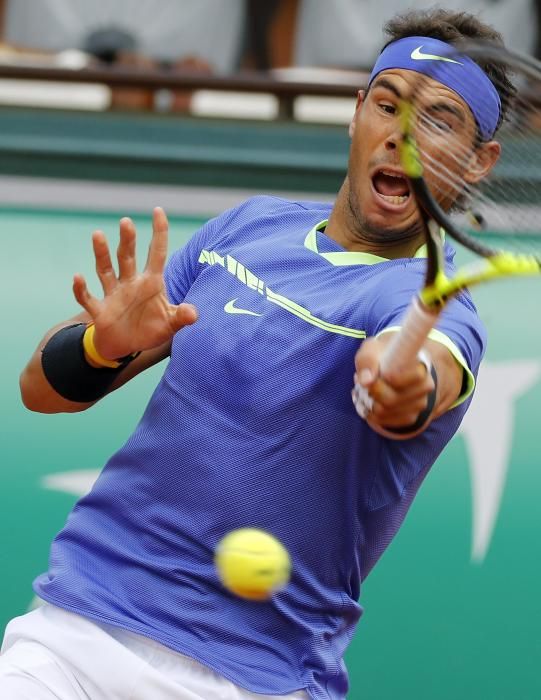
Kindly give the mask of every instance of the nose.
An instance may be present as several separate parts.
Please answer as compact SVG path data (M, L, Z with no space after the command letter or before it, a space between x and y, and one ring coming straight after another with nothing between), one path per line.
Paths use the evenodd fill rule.
M386 138L385 143L385 149L388 151L393 151L397 149L398 144L399 136L397 132L393 132L393 134L392 134Z
M386 136L384 146L385 146L385 150L391 152L396 150L399 146L400 142L402 138L402 132L400 126L399 120L395 119L392 124L389 125L389 130Z

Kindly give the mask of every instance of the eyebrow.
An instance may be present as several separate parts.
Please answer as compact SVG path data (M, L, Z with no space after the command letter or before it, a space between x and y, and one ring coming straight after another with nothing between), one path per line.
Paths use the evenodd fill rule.
M378 77L370 87L374 89L379 87L387 89L400 99L402 99L402 95L399 89L390 81L384 77Z
M455 107L446 102L441 102L441 101L431 105L426 108L426 111L430 113L447 112L458 118L461 123L465 123L465 117L463 111L457 107ZM387 89L395 95L398 99L403 99L403 96L401 92L394 83L384 77L378 77L370 87L370 89L381 88Z
M436 114L442 112L448 113L452 115L458 119L463 125L466 121L464 112L459 108L443 102L439 102L426 107L425 111L430 114Z

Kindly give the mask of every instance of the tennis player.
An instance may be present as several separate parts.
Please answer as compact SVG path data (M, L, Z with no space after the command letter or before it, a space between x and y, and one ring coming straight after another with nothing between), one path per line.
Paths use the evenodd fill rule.
M93 297L81 275L74 278L73 292L83 312L48 331L21 375L22 399L29 409L46 413L83 411L152 365L167 358L164 374L132 435L108 461L91 492L77 503L51 547L49 568L33 585L44 606L9 622L0 659L1 698L120 698L124 700L287 698L344 699L349 687L343 657L361 615L360 586L393 538L425 476L458 427L469 403L486 338L468 293L450 303L419 359L407 372L378 376L379 357L423 279L424 255L416 207L400 168L398 154L397 96L430 61L438 60L442 45L466 36L499 39L499 35L471 15L440 10L397 17L386 26L390 41L378 59L367 93L360 92L350 129L351 149L347 176L333 205L258 196L208 222L167 262L167 220L161 208L154 211L152 240L145 270L135 271L136 232L130 219L122 219L116 273L103 232L94 233L93 246L103 298ZM234 597L220 585L213 563L213 550L224 533L243 526L261 527L278 537L292 554L293 574L289 586L265 604ZM438 84L439 96L468 122L479 120L479 104L459 97L451 84ZM353 373L375 401L366 421L359 417L351 400ZM489 66L456 65L482 91L493 93ZM490 132L479 145L490 165L497 152ZM499 110L487 116L495 129L502 116ZM447 265L452 266L453 249L446 245Z

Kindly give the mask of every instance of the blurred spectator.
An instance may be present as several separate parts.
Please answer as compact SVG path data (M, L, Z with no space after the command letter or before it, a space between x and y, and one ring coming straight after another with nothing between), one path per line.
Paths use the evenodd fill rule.
M297 14L299 0L268 0L264 3L260 0L246 0L245 23L245 36L242 63L243 67L264 71L276 68L291 66L293 62L293 53Z
M0 7L5 4L4 39L7 43L35 50L57 52L69 49L83 49L103 62L148 67L166 67L172 71L183 70L224 73L230 73L237 67L243 24L244 0L228 0L222 3L215 0L105 0L7 0L0 0ZM112 102L114 107L153 107L154 96L149 90L114 89ZM186 109L190 96L181 92L173 95L171 108Z
M534 0L535 10L535 17L536 39L534 49L534 54L536 58L541 60L541 0Z
M241 34L244 4L244 0L228 0L224 3L211 0L92 0L7 0L5 27L6 40L12 43L45 50L56 51L68 48L82 48L90 34L98 30L114 28L132 36L139 51L146 56L161 61L173 62L184 56L194 56L208 63L217 72L231 72L236 66L239 42Z
M327 0L321 3L310 0L300 0L294 56L295 63L299 66L318 66L361 69L372 64L383 42L381 29L386 19L401 9L401 3L396 0ZM447 0L438 4L450 10L463 10L478 14L482 20L492 25L503 34L508 46L526 52L534 52L537 37L534 5L539 4L539 0ZM411 0L403 10L433 7L436 3L432 0Z

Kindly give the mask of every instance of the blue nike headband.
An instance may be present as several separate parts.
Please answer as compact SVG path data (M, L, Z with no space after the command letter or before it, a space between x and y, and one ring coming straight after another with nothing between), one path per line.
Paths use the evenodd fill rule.
M370 75L369 86L380 72L391 69L406 69L425 74L456 92L468 105L478 125L483 140L491 140L499 124L501 104L497 90L479 65L466 56L456 54L452 46L435 38L415 36L400 39L388 45L379 56Z

